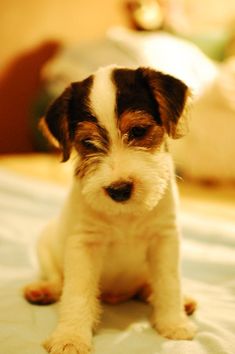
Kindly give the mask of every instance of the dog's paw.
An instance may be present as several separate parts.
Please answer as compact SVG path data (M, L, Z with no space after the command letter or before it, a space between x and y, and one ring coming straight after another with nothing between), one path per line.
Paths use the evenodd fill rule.
M186 313L188 316L192 315L197 308L197 302L192 298L188 296L184 296L184 309Z
M51 337L43 343L44 348L46 349L48 353L53 354L89 354L92 348L78 337L80 336L63 333L65 334L56 335L56 334Z
M59 285L45 281L37 281L39 282L32 283L25 287L24 292L24 297L31 303L37 305L48 305L53 303L57 301L59 298L61 290Z
M197 329L197 328L191 321L186 318L176 321L169 320L167 321L166 319L159 321L158 319L154 324L154 326L160 335L164 337L169 339L180 340L189 340L193 339L196 333Z

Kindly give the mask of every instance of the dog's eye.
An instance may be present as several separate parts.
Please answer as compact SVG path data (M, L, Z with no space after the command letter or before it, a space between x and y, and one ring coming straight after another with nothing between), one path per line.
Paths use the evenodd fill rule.
M82 142L81 143L82 145L85 149L94 151L97 150L96 146L88 139L84 139L80 141Z
M136 126L132 128L129 133L129 137L132 139L136 139L141 138L145 136L147 132L149 127L143 126Z

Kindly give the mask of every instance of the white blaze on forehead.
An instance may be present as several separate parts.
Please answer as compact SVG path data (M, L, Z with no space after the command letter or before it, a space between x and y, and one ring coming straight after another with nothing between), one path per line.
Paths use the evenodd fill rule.
M98 121L108 132L112 140L116 138L117 134L117 123L115 115L116 99L116 88L112 80L112 72L115 66L108 66L110 67L101 68L95 73L92 88L90 94L90 103L93 113L98 120Z

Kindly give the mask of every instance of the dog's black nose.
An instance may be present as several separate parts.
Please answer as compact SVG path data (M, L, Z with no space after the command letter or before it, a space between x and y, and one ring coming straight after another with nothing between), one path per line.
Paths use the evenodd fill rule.
M118 182L111 184L109 187L105 188L105 189L108 194L113 200L117 202L121 202L125 201L129 199L131 195L133 187L133 183L131 182Z

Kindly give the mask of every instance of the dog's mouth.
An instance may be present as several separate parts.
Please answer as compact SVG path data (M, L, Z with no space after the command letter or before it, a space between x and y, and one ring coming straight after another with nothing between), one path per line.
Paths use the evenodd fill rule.
M120 181L113 183L107 187L104 188L106 194L114 201L119 203L128 201L131 197L133 192L133 182L129 181Z

